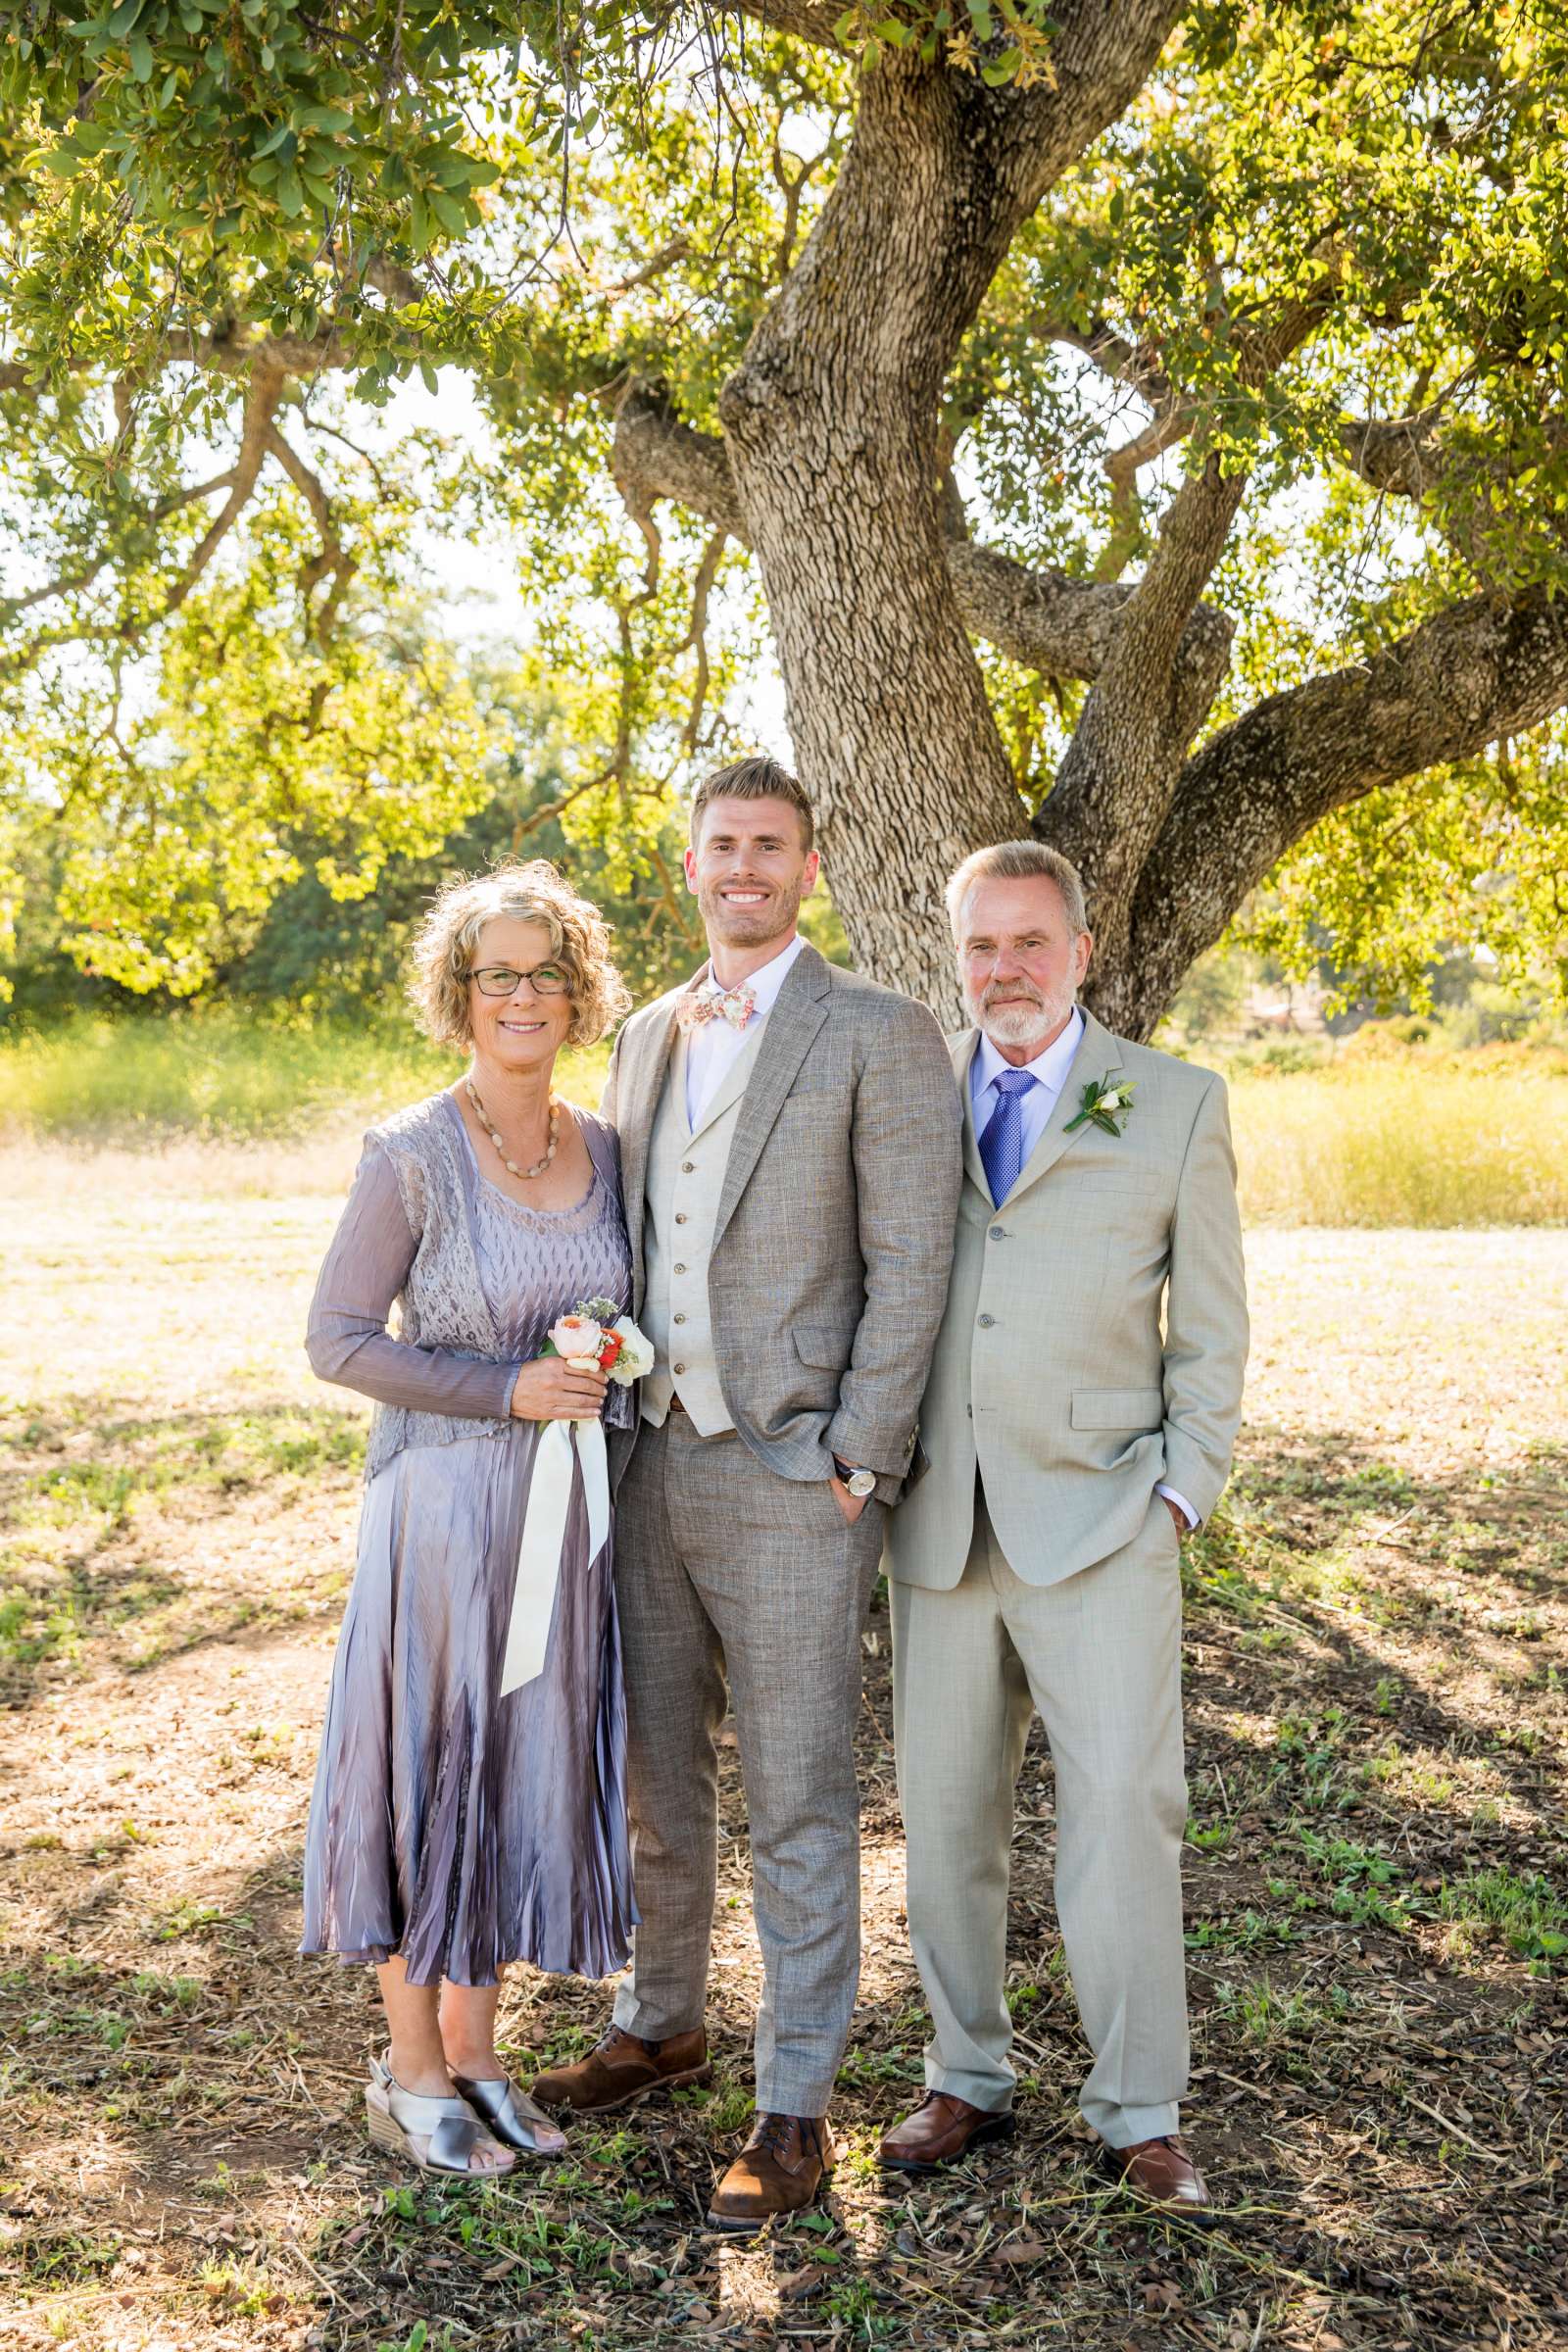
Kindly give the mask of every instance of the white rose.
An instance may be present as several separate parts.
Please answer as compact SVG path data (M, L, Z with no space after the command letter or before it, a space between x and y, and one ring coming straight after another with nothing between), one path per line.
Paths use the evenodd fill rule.
M1120 1106L1122 1102L1122 1097L1119 1090L1112 1090L1100 1098L1098 1106L1102 1109L1110 1110Z
M623 1315L617 1318L612 1328L622 1341L622 1347L611 1371L611 1377L623 1385L628 1385L651 1372L655 1363L655 1351L651 1344L629 1316Z

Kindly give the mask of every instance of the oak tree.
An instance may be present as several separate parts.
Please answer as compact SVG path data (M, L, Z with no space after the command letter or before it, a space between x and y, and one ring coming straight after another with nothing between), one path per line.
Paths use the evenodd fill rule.
M200 978L215 907L268 904L310 837L339 840L332 885L366 890L389 850L427 850L474 805L486 718L453 650L399 623L400 600L430 531L481 531L515 544L539 617L527 656L574 705L582 748L561 821L652 841L657 798L727 742L734 686L764 635L782 674L797 765L817 806L831 889L859 962L952 1010L941 883L965 851L1032 827L1084 868L1099 944L1093 999L1113 1026L1147 1036L1190 964L1248 906L1278 943L1329 940L1344 962L1412 972L1446 930L1483 932L1504 961L1565 956L1565 808L1556 718L1568 706L1567 23L1546 0L902 0L629 8L379 0L24 0L0 66L0 464L10 559L0 612L10 791L57 801L83 950L130 979ZM412 373L473 385L481 429L379 435L367 419Z

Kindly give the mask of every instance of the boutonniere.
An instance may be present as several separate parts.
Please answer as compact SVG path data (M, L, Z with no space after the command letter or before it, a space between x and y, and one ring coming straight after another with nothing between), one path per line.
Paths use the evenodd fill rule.
M1107 1072L1102 1079L1085 1084L1081 1094L1081 1109L1067 1124L1064 1132L1071 1133L1089 1121L1113 1137L1121 1134L1131 1110L1136 1082L1126 1081L1116 1072Z

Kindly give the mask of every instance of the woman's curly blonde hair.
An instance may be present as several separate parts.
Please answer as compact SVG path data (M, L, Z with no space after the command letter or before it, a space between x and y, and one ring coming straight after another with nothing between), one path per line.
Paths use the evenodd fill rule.
M575 893L549 860L502 863L483 875L458 877L437 893L416 936L410 995L427 1031L438 1042L466 1047L471 1041L468 982L473 954L484 925L501 917L540 924L550 937L550 956L566 973L573 1016L566 1044L583 1047L598 1043L630 1007L632 999L612 958L610 931L597 907Z

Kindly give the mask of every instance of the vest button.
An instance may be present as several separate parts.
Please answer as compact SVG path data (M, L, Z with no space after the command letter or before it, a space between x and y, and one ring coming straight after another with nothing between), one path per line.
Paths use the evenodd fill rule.
M993 1328L995 1318L988 1313L982 1313L978 1318L979 1326L984 1329Z
M686 1173L694 1172L695 1168L695 1163L688 1161L682 1163L681 1172Z
M676 1263L673 1268L673 1272L677 1275L683 1275L687 1271L686 1266L682 1263Z
M672 1371L677 1377L684 1375L686 1368L683 1363L678 1363L672 1366Z
M688 1221L687 1212L677 1212L675 1218L675 1222L679 1225L683 1224Z
M675 1325L683 1325L686 1319L684 1313L676 1313L672 1319Z

